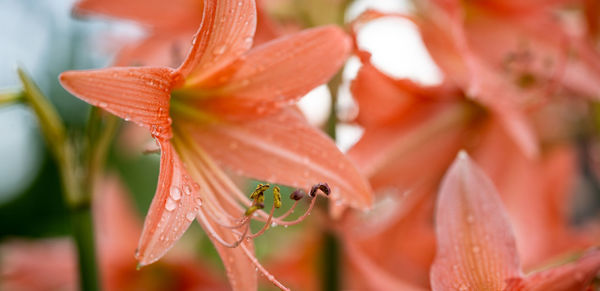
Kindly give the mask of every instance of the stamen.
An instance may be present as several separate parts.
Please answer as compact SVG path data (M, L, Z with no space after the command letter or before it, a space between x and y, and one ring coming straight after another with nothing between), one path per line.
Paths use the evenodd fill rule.
M298 201L295 201L291 208L282 215L275 219L282 220L286 218L291 214L293 213L298 203Z
M246 237L249 239L253 239L261 235L270 227L274 212L275 207L272 207L268 218L267 220L261 229L256 233L251 234Z
M197 218L202 221L206 228L207 233L223 246L233 248L238 247L244 239L246 235L249 228L250 227L246 227L244 231L240 236L239 239L232 243L226 242L213 228L211 224L206 217L203 212L204 211L199 211L197 215Z
M316 198L312 198L311 202L309 206L309 207L304 214L295 220L291 221L283 221L279 219L274 219L274 222L278 224L278 225L289 226L295 225L303 221L311 212L314 206L317 199Z

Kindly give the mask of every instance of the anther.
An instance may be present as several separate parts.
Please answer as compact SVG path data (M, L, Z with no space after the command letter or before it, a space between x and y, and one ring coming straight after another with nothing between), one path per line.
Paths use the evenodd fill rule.
M273 189L274 200L274 204L273 204L275 208L279 208L282 206L281 197L280 188L277 186L276 185Z
M290 199L297 201L301 200L306 194L302 189L296 189L295 191L290 194Z
M317 190L321 190L325 195L329 195L330 193L330 188L327 183L319 183L312 186L310 191L309 194L310 197L315 197L316 195Z
M256 199L259 195L263 195L266 190L269 189L270 185L268 184L258 184L256 188L252 193L250 196L250 199Z

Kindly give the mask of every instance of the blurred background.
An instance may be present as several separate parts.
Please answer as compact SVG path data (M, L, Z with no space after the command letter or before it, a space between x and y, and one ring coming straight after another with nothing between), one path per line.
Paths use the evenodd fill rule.
M63 199L58 168L41 133L37 118L29 107L19 103L4 104L0 103L0 262L19 262L23 268L30 267L40 272L23 280L40 280L40 274L53 269L63 274L52 279L52 272L42 279L53 283L51 290L76 290L76 260L73 243L69 238L72 226L69 210ZM68 129L70 138L76 140L85 135L90 106L66 92L58 82L58 75L65 70L100 68L110 66L119 50L132 41L144 37L146 30L134 22L104 17L79 17L71 12L76 0L0 0L0 93L20 90L21 83L16 72L18 66L28 73L56 108ZM100 264L115 269L114 274L104 274L129 287L122 290L149 290L184 289L197 283L207 290L229 289L222 266L214 247L198 225L194 224L164 260L136 273L133 255L143 220L155 191L159 167L159 155L143 153L150 135L123 121L108 152L105 187L111 198L98 204L102 225L98 226L99 232L110 233L114 241L106 242L107 250L116 255ZM447 78L427 51L417 25L403 18L385 17L371 22L361 28L357 36L359 47L371 53L373 65L382 72L396 79L407 79L420 86L438 86ZM326 234L309 235L324 230L318 225L324 218L317 213L302 224L288 228L275 227L256 240L256 256L282 281L293 287L304 286L316 287L328 273L319 256L328 245ZM592 133L589 140L574 141L578 155L575 183L569 191L575 193L571 221L575 225L588 217L597 217L600 200L600 186L597 182L599 168L598 133ZM350 93L350 84L361 67L361 60L353 55L344 67L336 105L339 122L336 126L336 142L342 151L350 149L363 135L365 129L353 121L358 113L357 103ZM310 3L337 3L341 1L263 0L270 16L292 30L298 27L306 27L335 22L327 9L310 9ZM299 107L312 125L324 128L331 112L332 100L327 85L322 85L300 100ZM408 0L355 0L344 8L345 22L349 22L368 9L394 13L414 13L415 8ZM399 190L391 194L385 189L377 189L378 198L375 211L384 218L390 208L393 212L407 194ZM240 180L239 184L249 194L259 181ZM597 100L585 105L596 109L596 115L584 116L599 124ZM266 280L260 280L262 290L275 290ZM0 266L2 276L9 276L16 271ZM340 289L335 286L320 286L325 290ZM295 189L283 187L284 196ZM63 265L49 264L56 261L67 262ZM48 256L48 265L41 262ZM44 242L40 249L36 242ZM297 16L289 11L300 11Z

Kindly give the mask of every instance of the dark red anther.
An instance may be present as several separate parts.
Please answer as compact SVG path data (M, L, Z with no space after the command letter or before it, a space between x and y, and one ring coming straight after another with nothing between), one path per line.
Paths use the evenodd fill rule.
M317 190L321 190L325 195L329 195L330 193L330 188L327 183L319 183L312 186L310 191L309 194L310 197L314 197L316 196L316 192Z
M295 191L290 194L290 199L292 199L298 201L302 199L306 194L302 189L296 189Z

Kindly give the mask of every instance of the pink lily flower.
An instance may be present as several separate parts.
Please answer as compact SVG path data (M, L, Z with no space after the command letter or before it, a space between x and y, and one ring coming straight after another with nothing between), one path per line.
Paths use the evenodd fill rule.
M159 259L182 235L195 218L211 238L223 260L233 289L238 290L252 290L256 288L256 267L280 288L286 288L263 268L253 255L252 237L259 235L273 223L291 226L299 221L284 221L285 215L278 218L259 209L251 215L261 204L255 197L251 202L231 181L224 170L231 170L248 177L303 188L325 181L331 186L331 198L338 204L361 209L368 208L372 200L369 187L350 161L345 158L330 139L316 129L309 126L302 116L289 106L310 90L328 80L342 66L351 45L343 31L331 26L308 30L250 49L256 25L255 1L211 0L204 3L202 13L203 19L187 58L178 69L163 67L119 67L97 70L64 72L59 79L67 90L81 99L150 130L161 149L160 174L156 193L149 210L136 255L141 265L147 265ZM247 233L251 218L267 222L258 234Z

